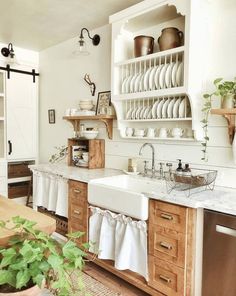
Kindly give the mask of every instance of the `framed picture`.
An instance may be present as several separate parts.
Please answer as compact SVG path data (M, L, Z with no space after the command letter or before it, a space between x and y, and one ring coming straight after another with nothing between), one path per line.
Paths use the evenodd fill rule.
M111 104L111 91L106 91L102 92L99 92L98 95L96 110L96 115L102 115L102 114L106 115L107 113L108 108Z
M49 124L55 124L55 109L50 109L49 108L48 113Z

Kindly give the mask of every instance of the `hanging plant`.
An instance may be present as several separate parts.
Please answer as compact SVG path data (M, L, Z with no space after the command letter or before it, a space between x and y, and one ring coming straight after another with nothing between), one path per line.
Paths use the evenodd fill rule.
M227 96L231 95L235 96L236 92L236 79L235 77L233 81L226 81L222 82L223 78L216 78L213 83L215 87L215 91L211 93L207 93L203 95L204 101L202 111L204 114L204 116L202 120L204 135L204 140L201 144L203 148L202 147L203 157L202 156L201 160L208 161L207 147L209 139L208 128L208 121L209 117L212 107L212 101L213 97L221 97L221 100L226 99L227 99Z

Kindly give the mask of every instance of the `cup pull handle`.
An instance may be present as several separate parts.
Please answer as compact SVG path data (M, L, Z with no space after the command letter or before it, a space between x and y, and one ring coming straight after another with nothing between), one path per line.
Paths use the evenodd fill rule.
M165 242L160 242L160 246L166 249L171 250L172 249L172 245L169 244Z
M161 275L159 275L159 278L164 281L168 283L172 282L171 281L171 279L165 276Z
M166 213L161 213L160 217L161 215L161 218L168 220L173 220L173 216L172 215L164 214Z
M81 192L82 191L78 189L74 189L74 192L80 194Z

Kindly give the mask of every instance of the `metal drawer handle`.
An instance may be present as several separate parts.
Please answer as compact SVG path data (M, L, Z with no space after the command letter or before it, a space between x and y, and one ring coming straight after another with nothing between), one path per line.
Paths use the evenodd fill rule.
M171 279L162 275L159 275L159 278L164 281L168 283L172 282L171 281Z
M216 225L216 232L223 233L223 234L231 236L236 237L236 230L232 228L227 227L219 225Z
M78 189L74 189L74 192L80 194L81 192L82 191Z
M78 210L74 210L73 212L76 214L80 215L82 213Z
M161 213L160 217L161 215L161 218L168 220L173 220L173 216L163 213Z
M171 250L172 249L172 245L169 244L165 242L160 242L160 246L166 249Z

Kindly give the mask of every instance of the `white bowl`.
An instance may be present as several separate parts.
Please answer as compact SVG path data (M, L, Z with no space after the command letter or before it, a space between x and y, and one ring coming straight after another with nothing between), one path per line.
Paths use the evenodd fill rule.
M98 131L83 131L83 136L87 139L95 139L97 137L98 133Z

